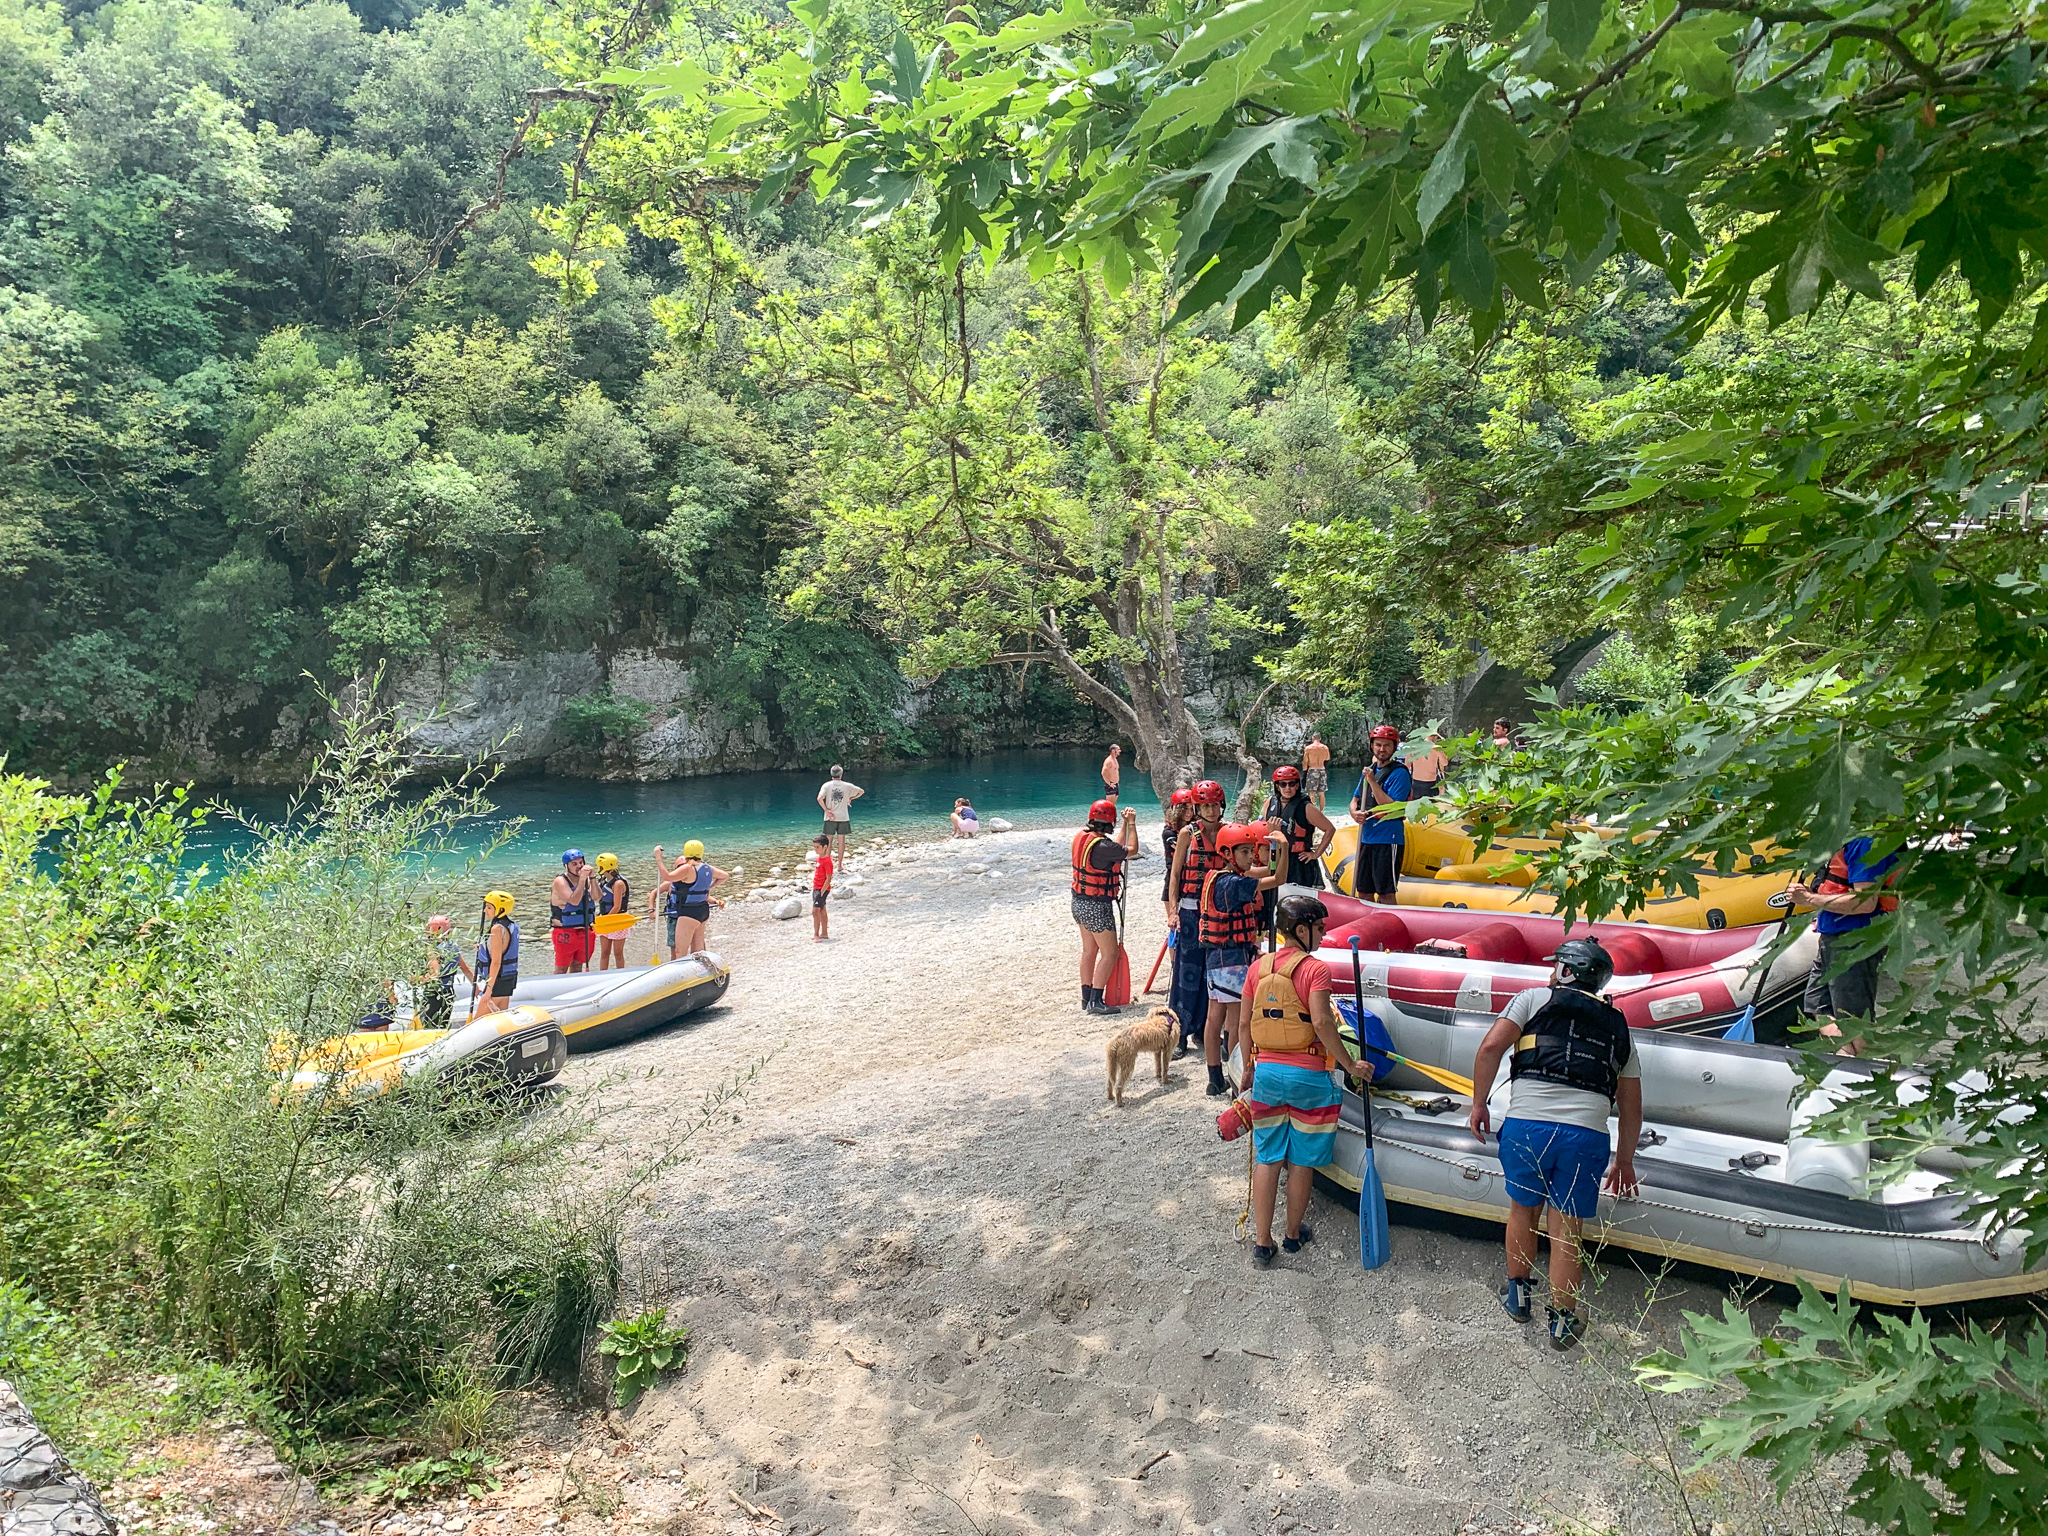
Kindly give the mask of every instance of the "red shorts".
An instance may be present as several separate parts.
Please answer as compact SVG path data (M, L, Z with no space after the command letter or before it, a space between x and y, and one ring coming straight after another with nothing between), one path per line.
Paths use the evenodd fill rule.
M560 970L577 963L587 963L593 956L595 947L593 930L587 927L552 929L552 936L556 968Z

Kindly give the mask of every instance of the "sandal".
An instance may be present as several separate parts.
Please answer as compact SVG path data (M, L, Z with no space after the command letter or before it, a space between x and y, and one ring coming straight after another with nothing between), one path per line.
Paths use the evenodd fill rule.
M1270 1269L1276 1260L1278 1250L1273 1247L1254 1244L1251 1251L1254 1267L1261 1270Z
M1284 1237L1282 1244L1284 1251L1291 1254L1297 1253L1314 1239L1313 1228L1305 1222L1299 1227L1299 1235L1295 1237Z

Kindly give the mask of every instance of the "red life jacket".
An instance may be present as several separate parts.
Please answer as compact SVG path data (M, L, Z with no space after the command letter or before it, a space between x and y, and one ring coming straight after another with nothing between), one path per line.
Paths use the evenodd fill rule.
M1203 825L1197 822L1192 824L1195 828L1183 866L1178 896L1182 898L1197 897L1202 893L1205 876L1212 871L1229 867L1229 860L1205 838Z
M1854 892L1855 886L1849 877L1849 867L1844 851L1838 849L1828 862L1814 887L1816 893L1823 895L1836 895ZM1876 912L1887 913L1897 911L1899 904L1896 895L1879 894ZM1896 879L1898 870L1895 864L1880 883L1880 891L1891 886Z
M1088 859L1095 841L1107 841L1101 834L1085 829L1075 835L1071 851L1072 873L1071 890L1075 895L1089 898L1115 900L1122 891L1123 872L1121 861L1110 870L1096 869Z
M1256 950L1264 933L1261 904L1256 900L1238 910L1226 911L1215 905L1214 888L1218 875L1225 872L1236 873L1233 865L1229 870L1213 869L1204 877L1201 891L1198 937L1203 948L1239 946Z

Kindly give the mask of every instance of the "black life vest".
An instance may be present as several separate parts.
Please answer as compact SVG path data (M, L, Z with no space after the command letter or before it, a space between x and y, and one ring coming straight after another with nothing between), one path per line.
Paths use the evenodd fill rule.
M1108 841L1102 834L1085 829L1075 835L1071 850L1072 877L1071 888L1073 894L1086 898L1114 900L1121 894L1124 869L1120 860L1109 870L1096 869L1089 857L1097 841Z
M1620 1072L1632 1052L1630 1028L1622 1012L1603 1000L1576 988L1551 987L1549 998L1526 1025L1511 1058L1511 1078L1526 1076L1600 1094L1612 1101L1616 1097Z
M1198 820L1192 824L1195 829L1184 862L1178 896L1182 899L1201 896L1206 875L1210 872L1228 867L1230 862L1209 840L1203 823Z
M1316 887L1321 885L1321 869L1311 852L1317 830L1308 819L1308 813L1313 807L1306 793L1298 792L1290 799L1284 801L1276 794L1270 797L1264 814L1269 821L1277 819L1286 830L1289 855L1288 879L1293 883Z
M598 890L598 914L602 916L630 910L630 882L622 875L615 875L612 879L603 881ZM627 887L625 896L614 899L615 888L621 885Z
M1216 904L1214 889L1217 878L1224 873L1238 873L1233 866L1227 870L1214 868L1205 875L1201 889L1198 937L1203 948L1243 947L1256 949L1264 932L1262 903L1256 900L1243 907L1226 911Z

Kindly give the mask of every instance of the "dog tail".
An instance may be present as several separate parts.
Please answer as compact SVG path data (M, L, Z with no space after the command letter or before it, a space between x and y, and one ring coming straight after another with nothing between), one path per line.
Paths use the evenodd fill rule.
M1106 1049L1107 1079L1106 1099L1114 1104L1116 1097L1116 1051L1113 1041Z

